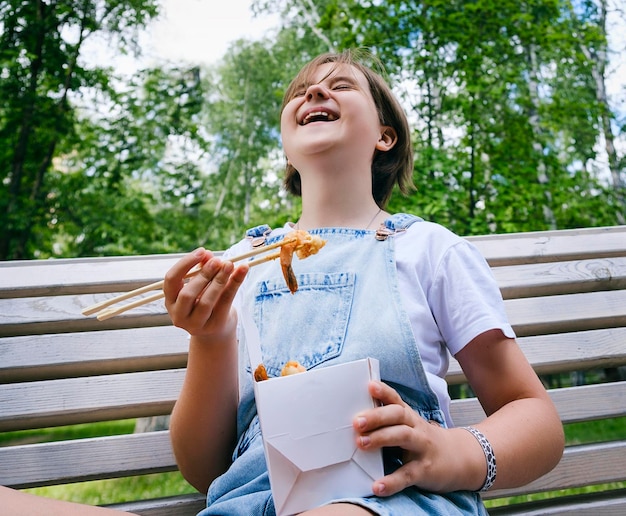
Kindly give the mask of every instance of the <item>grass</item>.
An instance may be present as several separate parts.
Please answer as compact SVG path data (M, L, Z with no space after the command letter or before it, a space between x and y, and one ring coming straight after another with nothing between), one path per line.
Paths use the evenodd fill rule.
M114 479L93 481L56 486L33 488L25 491L46 497L94 505L121 503L138 499L155 498L196 492L177 472L168 472L148 475ZM134 420L110 422L15 432L0 434L0 446L6 446L39 442L83 438L107 435L118 435L132 432L134 428ZM626 417L565 425L566 441L570 444L580 444L623 439L626 434ZM545 500L552 497L626 488L626 482L617 483L573 489L486 501L485 505L490 508L527 501Z
M131 477L92 481L73 484L26 489L25 491L45 497L82 503L90 505L103 505L127 502L139 499L148 499L197 492L187 483L179 472L170 472Z
M626 435L626 417L620 417L595 421L569 424L564 427L567 444L579 444L618 440L623 439Z
M154 498L195 492L194 488L187 483L179 472L169 472L146 475L42 487L26 489L23 491L51 498L93 505L102 505L125 502L145 498ZM134 432L135 420L116 421L12 432L0 433L0 447L41 442L49 442L103 436L121 435Z
M135 424L135 420L125 420L104 422L93 424L85 424L28 430L0 433L0 446L27 444L41 442L50 442L93 437L119 435L127 434L133 432Z

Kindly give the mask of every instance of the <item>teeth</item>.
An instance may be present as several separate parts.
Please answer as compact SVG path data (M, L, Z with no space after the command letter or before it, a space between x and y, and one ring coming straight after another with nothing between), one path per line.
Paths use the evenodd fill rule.
M334 116L333 118L328 112L324 111L315 111L317 112L312 112L307 115L304 119L302 123L304 124L308 123L313 119L319 117L323 117L330 121L334 120Z
M327 113L323 111L319 111L317 112L313 112L308 114L306 118L307 119L317 116L323 116L328 117L328 113Z

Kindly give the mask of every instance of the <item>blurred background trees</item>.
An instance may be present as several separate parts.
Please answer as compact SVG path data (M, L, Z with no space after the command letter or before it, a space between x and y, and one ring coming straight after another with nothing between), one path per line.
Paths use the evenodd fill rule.
M120 53L141 53L138 35L159 14L159 0L0 0L0 260L188 251L199 245L221 250L240 238L246 228L263 222L275 226L297 217L299 200L287 197L280 187L285 160L280 148L279 109L285 86L304 62L323 51L366 46L379 58L414 128L416 192L409 197L393 196L391 211L409 211L443 224L462 235L625 224L625 90L616 98L609 97L606 84L614 77L610 63L626 59L626 48L608 48L609 14L625 16L611 0L419 0L255 0L256 13L279 12L281 25L264 39L235 41L221 61L213 66L182 67L166 63L124 77L109 63L86 58L86 42L96 37Z

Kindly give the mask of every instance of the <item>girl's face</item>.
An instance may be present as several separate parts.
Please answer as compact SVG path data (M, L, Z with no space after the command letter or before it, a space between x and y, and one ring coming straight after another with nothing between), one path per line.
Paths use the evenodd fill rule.
M319 154L332 152L333 157L344 157L351 160L366 159L371 164L375 149L386 150L380 148L383 129L380 124L378 112L373 100L366 77L357 69L347 64L327 63L318 67L311 76L308 84L299 85L295 90L292 98L288 100L281 114L281 133L285 153L296 169L302 171L301 166L306 167L309 158Z

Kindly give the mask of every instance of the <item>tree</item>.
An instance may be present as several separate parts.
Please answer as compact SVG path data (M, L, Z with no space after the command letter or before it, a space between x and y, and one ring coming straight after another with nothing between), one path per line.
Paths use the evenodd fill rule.
M609 103L606 87L608 58L607 31L607 17L609 4L607 0L589 0L581 3L580 8L576 10L571 2L566 2L574 48L580 49L585 58L591 80L591 89L594 93L599 112L597 117L604 143L611 181L617 201L616 218L621 225L626 223L626 216L623 210L626 200L626 181L624 177L624 166L619 157L615 145L615 126L616 118Z
M608 111L595 94L594 77L603 75L594 55L581 51L580 37L597 53L606 47L606 31L602 31L602 11L591 1L582 3L587 9L571 17L567 2L556 0L500 1L476 0L390 0L383 3L354 0L328 0L316 3L318 27L337 48L357 45L369 47L387 66L394 86L406 107L415 130L417 194L408 199L393 197L392 208L418 212L463 234L496 231L523 231L580 225L615 224L623 207L596 170L578 166L584 155L586 165L596 157L601 116ZM309 26L312 19L301 14L303 1L285 0L271 4L273 9L282 11L285 27Z
M59 253L64 256L82 256L171 252L197 247L200 237L198 226L203 216L201 202L207 181L201 165L202 157L210 153L211 144L197 125L204 98L199 69L156 68L138 71L119 91L110 93L105 102L94 103L100 109L91 110L81 109L77 118L75 137L67 142L50 173L49 206L51 217L49 222Z
M266 181L265 173L270 152L277 148L277 128L281 80L280 65L268 49L266 43L240 41L235 43L219 65L208 78L206 90L211 92L206 101L204 113L206 130L211 133L214 140L214 153L211 160L215 171L209 178L210 186L207 194L212 197L212 219L221 221L208 227L208 233L215 237L229 227L232 239L241 235L245 227L251 223L254 206L264 199L268 200L268 212L277 209L277 181Z
M0 154L0 178L7 189L0 192L0 212L4 225L0 238L0 259L32 258L36 249L32 239L46 226L48 217L48 174L59 145L74 132L76 112L69 97L84 88L93 88L104 91L109 90L112 71L102 67L88 69L81 62L80 57L85 41L97 33L105 33L123 49L131 49L137 29L157 14L157 0L103 0L27 1L11 0L1 2L0 64L2 71L0 78L0 139L2 150Z
M158 12L158 0L0 1L0 175L4 188L0 193L0 212L4 226L0 238L0 259L185 251L199 245L223 249L242 236L244 229L265 221L276 227L297 216L299 200L286 197L280 188L285 163L280 146L278 113L283 91L303 63L323 51L368 46L387 70L388 79L405 106L414 131L416 195L392 197L391 211L412 211L463 234L622 224L624 211L623 128L605 88L608 77L607 16L610 0L502 0L390 0L383 2L360 0L255 0L254 9L281 13L282 26L274 35L258 42L237 41L215 67L187 69L166 64L118 78L109 67L88 66L83 56L86 42L100 34L121 52L136 51L138 31ZM598 169L599 141L608 157L608 170Z

